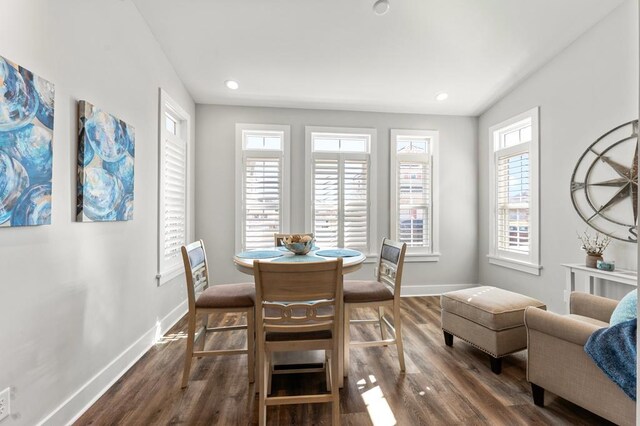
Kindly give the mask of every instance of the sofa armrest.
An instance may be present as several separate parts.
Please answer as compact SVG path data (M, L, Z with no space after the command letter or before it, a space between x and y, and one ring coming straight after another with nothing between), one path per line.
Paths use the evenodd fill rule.
M536 330L542 333L579 345L584 346L592 333L600 328L599 326L582 321L569 317L560 315L547 311L533 307L528 307L525 311L524 320L527 331L532 330Z
M611 299L580 292L572 292L570 296L570 313L597 319L597 320L609 323L611 316L617 305L618 301Z

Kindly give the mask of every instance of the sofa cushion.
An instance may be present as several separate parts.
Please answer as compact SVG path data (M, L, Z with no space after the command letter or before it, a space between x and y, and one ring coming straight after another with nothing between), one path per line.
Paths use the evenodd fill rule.
M533 298L491 286L483 286L446 293L441 296L441 306L443 311L450 312L493 330L503 330L522 326L524 322L524 310L529 306L546 309L545 304Z
M620 301L612 313L610 321L610 325L613 326L632 319L637 318L637 291L638 290L634 289L625 296Z

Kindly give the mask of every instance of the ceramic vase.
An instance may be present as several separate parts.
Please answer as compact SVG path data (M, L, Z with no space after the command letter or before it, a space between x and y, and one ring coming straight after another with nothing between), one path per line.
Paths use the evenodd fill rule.
M586 259L586 266L592 268L597 268L597 261L603 259L603 257L600 253L600 255L591 254L587 254Z

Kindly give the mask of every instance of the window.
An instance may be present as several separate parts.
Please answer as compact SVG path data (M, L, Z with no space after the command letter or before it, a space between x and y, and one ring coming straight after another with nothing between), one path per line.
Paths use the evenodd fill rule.
M376 190L372 164L375 164L375 147L376 131L372 129L358 129L306 127L307 159L306 185L307 189L306 229L314 232L317 244L321 247L346 247L359 250L367 254L372 253L377 243L375 235L376 226L375 207Z
M189 155L190 117L178 104L169 97L167 93L160 90L160 101L159 176L159 205L158 272L157 276L160 285L183 273L183 267L180 249L189 239L188 207L189 193Z
M491 195L491 241L489 259L490 263L538 275L541 268L539 264L538 155L539 138L538 120L539 110L535 108L490 128L490 138L492 145L490 161Z
M259 248L274 247L274 233L289 232L289 160L290 126L236 124L236 195L236 240L239 245L236 251L241 251Z
M438 187L437 183L438 169L438 131L400 130L391 130L390 141L390 149L391 167L390 176L391 182L390 186L391 190L390 198L391 238L407 244L406 261L437 261L439 257L438 248Z

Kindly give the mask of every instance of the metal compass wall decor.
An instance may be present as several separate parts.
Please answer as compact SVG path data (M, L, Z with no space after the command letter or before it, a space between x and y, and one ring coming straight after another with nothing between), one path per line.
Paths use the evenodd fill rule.
M623 241L637 243L638 193L638 119L614 128L600 137L582 154L571 177L571 194L574 207L580 216L589 226L602 233Z

